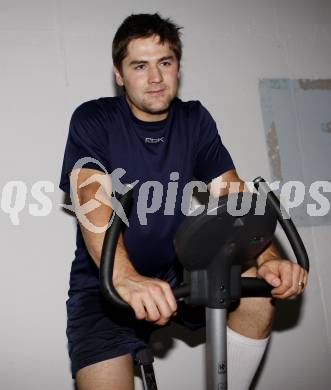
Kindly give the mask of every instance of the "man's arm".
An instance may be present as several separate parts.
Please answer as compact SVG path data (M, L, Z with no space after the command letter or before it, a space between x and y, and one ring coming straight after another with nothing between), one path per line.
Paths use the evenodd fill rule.
M145 277L139 274L135 269L130 260L123 241L123 235L120 234L115 254L114 266L113 283L120 296L132 307L135 312L137 319L145 319L160 325L165 324L177 309L177 305L169 284L158 279ZM100 228L108 224L112 211L107 194L111 194L111 184L109 176L97 170L84 168L70 173L71 188L77 188L77 194L73 194L73 201L77 215L79 211L78 205L82 206L91 201L96 200L96 194L98 191L98 201L99 205L84 215L89 220L89 226L94 226ZM101 252L105 235L105 231L101 233L86 227L80 218L78 217L83 237L88 251L91 257L98 267L100 266ZM104 175L95 177L103 178L81 187L79 186L94 175ZM100 192L100 185L102 189Z
M256 258L258 275L274 287L272 291L272 297L277 298L284 299L295 296L302 293L307 283L308 275L306 271L296 263L281 258L274 245L272 243ZM235 170L229 170L213 180L212 182L208 184L208 188L212 196L216 198L233 192L249 191L244 182L239 177ZM299 282L304 282L304 287L300 286Z

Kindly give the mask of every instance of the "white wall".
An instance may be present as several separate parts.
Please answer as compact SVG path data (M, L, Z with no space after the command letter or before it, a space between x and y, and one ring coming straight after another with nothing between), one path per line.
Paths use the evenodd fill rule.
M183 80L180 95L184 100L199 99L209 108L218 123L223 140L230 150L241 176L248 181L260 174L270 179L258 89L258 79L263 78L331 78L331 33L330 29L331 3L326 0L274 0L168 1L136 1L77 0L0 0L0 125L1 131L0 156L2 164L0 190L10 181L24 181L28 190L25 206L19 216L19 224L14 226L8 215L0 209L1 243L1 362L0 367L1 389L72 390L65 336L65 304L70 265L73 258L75 232L73 219L61 211L62 194L57 188L70 116L74 108L84 100L114 94L111 72L111 40L119 24L130 13L159 11L164 16L170 16L183 27L184 55L182 67ZM331 293L329 278L331 267L330 227L301 229L301 233L308 247L312 265L310 283L303 300L299 318L296 323L284 328L284 322L291 320L287 311L293 304L283 305L281 313L285 312L274 334L256 389L309 389L324 390L331 387L331 344L330 335L331 309L327 300ZM175 340L174 347L156 366L160 388L203 389L203 345L191 349L182 341ZM53 208L46 217L31 216L27 205L34 202L30 192L33 184L41 179L55 184L54 191L49 193Z

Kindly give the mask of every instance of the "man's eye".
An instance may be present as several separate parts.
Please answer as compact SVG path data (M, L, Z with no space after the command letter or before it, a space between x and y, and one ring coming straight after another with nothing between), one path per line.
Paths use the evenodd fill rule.
M139 70L144 69L145 65L143 64L139 65L138 65L133 69Z
M169 61L163 61L161 64L165 66L166 66L166 67L171 65L171 62Z

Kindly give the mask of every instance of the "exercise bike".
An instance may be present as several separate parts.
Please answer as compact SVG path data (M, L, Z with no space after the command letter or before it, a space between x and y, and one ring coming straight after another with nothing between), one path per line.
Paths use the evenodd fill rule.
M241 297L271 297L272 286L259 278L241 277L241 265L256 258L271 242L278 220L291 245L297 261L305 270L309 271L309 259L303 243L292 221L281 206L279 200L262 178L258 177L253 182L258 193L242 193L223 196L206 209L202 206L195 211L193 216L187 216L177 230L174 243L177 256L184 269L183 283L172 290L177 299L184 299L189 304L206 307L206 332L207 390L227 390L227 345L226 334L227 310L232 301L239 301ZM100 268L100 285L102 293L109 303L124 310L133 310L117 293L112 282L115 251L119 235L123 226L123 220L115 213L111 228L107 230L103 244ZM137 352L135 362L140 368L145 390L158 390L153 368L153 357L151 351L147 348ZM229 203L236 204L235 210L249 200L250 208L242 215L227 212ZM120 202L126 214L130 209L132 199L132 189L121 197Z

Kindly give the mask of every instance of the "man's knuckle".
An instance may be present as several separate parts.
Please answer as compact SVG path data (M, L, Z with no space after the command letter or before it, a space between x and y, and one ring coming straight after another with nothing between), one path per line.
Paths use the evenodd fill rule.
M165 281L161 281L160 285L162 289L169 291L171 290L171 289L170 285L166 282Z
M162 289L159 284L154 284L150 286L149 290L151 294L156 295L160 295L162 293Z
M142 293L137 291L133 291L130 296L130 301L136 303L140 301L141 299Z
M151 313L149 317L152 322L155 322L160 320L160 315L156 313Z
M293 267L294 271L299 272L300 272L301 268L297 263L293 263Z
M287 260L283 260L281 263L281 265L280 265L283 269L288 270L292 268L293 263Z
M136 310L135 312L136 318L140 320L145 319L146 315L146 313L144 311L140 310Z

